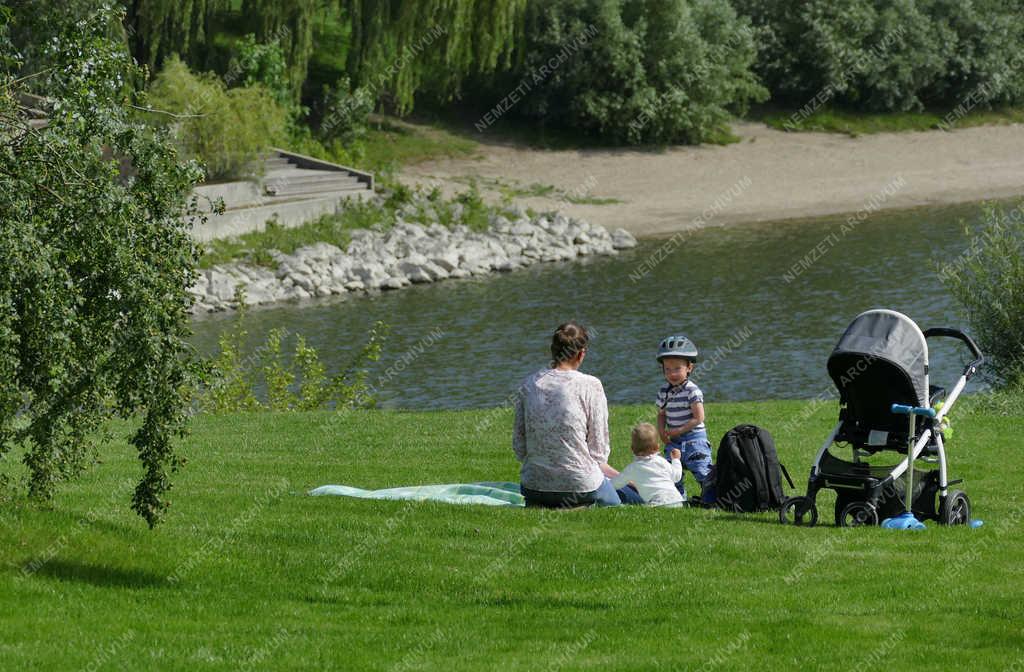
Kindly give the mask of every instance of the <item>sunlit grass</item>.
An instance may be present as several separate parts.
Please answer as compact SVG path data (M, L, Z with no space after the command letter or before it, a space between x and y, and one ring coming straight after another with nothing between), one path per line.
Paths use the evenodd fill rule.
M777 525L772 514L736 516L700 510L604 509L561 512L307 497L306 490L330 482L370 488L429 483L516 480L518 469L509 444L509 409L452 412L357 412L196 417L182 451L190 462L175 478L170 514L152 533L127 506L140 469L126 440L103 446L98 463L47 507L13 498L0 506L0 667L7 669L128 669L565 670L913 669L947 667L1001 670L1021 656L1020 639L1024 507L1018 489L1024 467L1018 435L1022 417L987 415L983 401L955 416L956 437L949 447L952 477L963 477L984 528L939 528L911 534L878 529L794 528ZM837 413L823 406L801 422L805 401L708 405L710 432L717 437L734 424L753 421L775 431L780 455L799 482ZM612 408L613 465L625 465L630 427L653 416L649 405ZM822 519L830 523L830 495L822 494Z

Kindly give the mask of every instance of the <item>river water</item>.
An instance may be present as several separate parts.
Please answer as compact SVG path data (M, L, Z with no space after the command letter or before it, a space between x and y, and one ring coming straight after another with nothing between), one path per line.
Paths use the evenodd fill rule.
M922 326L965 326L962 311L939 280L936 264L961 256L969 246L962 225L978 221L980 206L969 205L875 214L851 225L846 217L701 229L669 239L644 240L637 248L618 255L534 267L512 273L425 285L368 296L360 295L250 311L246 321L253 348L276 326L304 335L333 372L343 366L360 347L372 322L382 319L392 327L381 361L372 366L370 378L381 406L415 409L487 407L503 404L519 380L547 363L550 334L561 321L576 318L589 328L594 336L582 370L602 378L610 402L651 402L661 379L654 356L661 337L684 333L698 345L706 359L694 376L709 401L816 397L832 390L825 368L827 356L849 321L863 310L879 307L905 312ZM226 314L196 319L194 343L203 353L215 353L217 335L237 318ZM944 384L955 373L962 358L951 346L933 349L933 378Z

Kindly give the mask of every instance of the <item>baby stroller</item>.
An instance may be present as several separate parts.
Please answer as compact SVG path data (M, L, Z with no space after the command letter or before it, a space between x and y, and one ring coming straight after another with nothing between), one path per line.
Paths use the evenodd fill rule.
M967 524L971 516L969 497L962 491L948 489L963 480L948 481L942 423L984 358L974 341L958 329L936 328L923 331L908 317L892 310L869 310L856 317L846 330L828 359L828 370L840 393L840 419L818 452L811 469L806 495L788 498L780 510L780 523L815 526L819 517L815 501L819 490L826 488L836 491L835 520L838 526L878 525L881 520L900 514L906 507L907 489L901 476L919 459L938 466L912 472L911 512L920 520L931 519L948 525ZM967 365L947 397L943 388L929 386L928 339L939 337L958 339L970 350L974 361ZM876 466L863 460L885 450L905 454L912 443L912 454L894 466ZM913 438L907 416L894 414L894 404L937 410L934 417L915 416ZM851 447L852 462L836 457L829 451L833 444Z

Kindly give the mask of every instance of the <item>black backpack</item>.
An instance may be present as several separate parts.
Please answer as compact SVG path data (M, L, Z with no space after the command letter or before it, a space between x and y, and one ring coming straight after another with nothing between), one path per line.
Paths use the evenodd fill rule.
M785 469L779 462L773 438L765 429L752 425L739 425L727 432L720 442L716 462L716 492L717 504L721 509L738 512L755 512L779 509L786 498L782 488L780 470L793 489L793 483Z

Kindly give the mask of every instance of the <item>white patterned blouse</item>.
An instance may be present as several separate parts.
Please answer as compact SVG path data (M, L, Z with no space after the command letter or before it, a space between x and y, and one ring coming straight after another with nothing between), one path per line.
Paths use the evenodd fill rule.
M599 378L576 371L547 368L528 376L520 386L515 397L513 448L517 458L522 463L521 482L526 488L544 492L590 492L599 488L605 478L599 466L607 461L610 453L607 398Z

